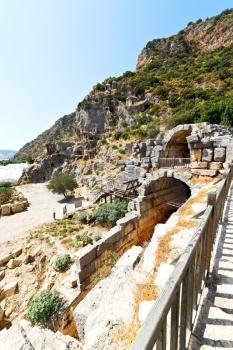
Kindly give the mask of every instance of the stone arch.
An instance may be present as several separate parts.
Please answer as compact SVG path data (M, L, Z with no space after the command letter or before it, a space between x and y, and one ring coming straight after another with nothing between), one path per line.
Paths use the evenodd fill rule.
M185 188L190 190L190 195L192 190L192 185L190 180L192 176L190 175L192 174L186 174L173 171L161 171L156 174L157 175L152 176L148 179L145 180L139 190L139 195L142 196L146 196L152 193L151 186L153 186L153 184L161 178L172 178L177 180L184 184Z
M180 125L171 130L168 131L164 138L164 143L163 147L164 155L165 158L189 158L190 156L190 152L188 143L186 138L191 135L193 129L193 125L191 124L183 124L185 125Z

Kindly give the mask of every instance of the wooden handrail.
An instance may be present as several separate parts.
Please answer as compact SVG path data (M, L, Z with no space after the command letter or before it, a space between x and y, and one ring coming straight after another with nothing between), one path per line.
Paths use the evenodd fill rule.
M208 195L207 207L201 221L198 226L185 250L179 259L169 279L159 295L129 350L153 350L156 343L156 350L170 349L171 350L183 350L187 349L188 342L192 331L203 287L208 276L210 264L211 255L219 222L222 218L225 202L233 176L233 168L231 167L226 178L223 181L217 192L210 191ZM166 336L168 329L167 323L170 325L170 333Z

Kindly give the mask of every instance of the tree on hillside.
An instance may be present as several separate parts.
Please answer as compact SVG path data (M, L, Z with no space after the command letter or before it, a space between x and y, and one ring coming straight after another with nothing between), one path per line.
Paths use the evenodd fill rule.
M66 173L54 177L52 180L51 179L47 187L50 190L54 193L63 194L66 199L69 191L73 191L77 186L77 183L74 176L70 174Z

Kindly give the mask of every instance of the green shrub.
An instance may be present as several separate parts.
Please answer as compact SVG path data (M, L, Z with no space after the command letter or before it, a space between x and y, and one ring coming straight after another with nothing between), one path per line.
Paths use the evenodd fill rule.
M94 236L94 240L97 241L101 239L101 236L98 234Z
M92 244L93 243L93 239L90 237L88 232L86 230L84 233L79 236L76 236L75 239L77 241L82 241L84 246L88 244Z
M104 91L105 89L104 85L100 83L97 83L96 85L96 89L99 91Z
M80 222L80 223L85 224L87 223L87 214L85 212L81 212L78 214L78 218Z
M113 201L113 203L107 203L100 206L96 209L95 213L97 222L101 225L108 226L112 227L116 225L117 220L118 220L123 217L124 217L128 210L128 202L125 200L118 200L118 199Z
M67 237L67 232L68 232L67 228L63 227L64 228L61 228L59 232L60 236L65 237Z
M46 289L42 291L37 295L34 295L29 302L28 307L28 313L27 311L28 318L33 324L36 323L42 323L43 325L47 325L53 313L58 310L61 306L62 302L60 295L60 293L56 290L50 290Z
M11 198L13 193L13 192L12 188L4 185L0 187L0 205L3 204L7 203Z
M60 256L55 260L55 265L56 269L57 269L62 272L65 271L70 264L70 256L69 254L65 254Z

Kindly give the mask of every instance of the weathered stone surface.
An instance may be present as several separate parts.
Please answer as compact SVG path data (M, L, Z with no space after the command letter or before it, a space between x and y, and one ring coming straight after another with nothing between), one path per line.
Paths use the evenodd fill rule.
M77 261L77 266L79 270L83 269L86 266L97 257L97 252L96 247L90 244L87 245L87 246L83 248L75 254Z
M213 177L217 175L217 171L216 170L200 169L191 169L191 173L194 175L204 176L208 176Z
M150 311L154 303L153 299L152 301L148 301L144 300L146 301L142 301L139 306L138 318L140 322L140 323L144 322Z
M224 162L226 157L226 149L224 148L222 148L218 147L220 148L215 148L214 151L214 161L217 162Z
M6 205L2 205L1 208L1 214L2 216L6 216L11 214L11 205L9 204L4 204Z
M140 255L142 252L143 248L139 246L134 246L126 252L117 262L115 266L117 268L123 268L128 267L132 269L133 269L140 259Z
M210 170L221 170L223 167L223 163L221 162L210 162L209 165L208 164Z
M194 169L208 169L208 162L192 162L191 164L191 168Z
M18 282L14 280L11 281L3 286L2 289L2 293L1 291L0 296L7 297L14 295L17 291L18 287Z
M7 266L9 269L13 269L19 266L22 262L22 260L20 259L12 259L8 262Z
M13 249L11 253L14 258L17 257L22 254L22 249L20 246L19 248L15 248L14 251Z
M213 149L211 148L203 148L202 153L202 161L205 162L211 162L213 158Z
M5 276L5 271L3 270L4 271L0 271L0 282Z
M9 329L5 329L0 332L0 344L4 344L4 350L68 350L82 350L83 348L79 341L69 336L65 336L59 332L55 333L48 329L36 326L31 328L29 326L25 328L21 326L22 321L20 324L13 325Z
M82 342L85 342L85 348L90 349L96 343L100 336L110 330L113 324L117 324L122 323L127 324L131 321L134 314L134 296L137 286L137 282L136 275L129 269L124 270L120 269L116 269L111 275L99 282L87 295L79 304L75 309L73 313L79 335Z
M12 204L11 207L11 211L13 214L18 213L23 211L25 207L23 203L14 203L16 204Z
M12 257L12 254L7 254L5 255L0 257L0 266L3 266L7 264L10 259L12 259L13 255Z
M201 161L202 153L202 149L192 149L191 152L191 162L199 162Z

